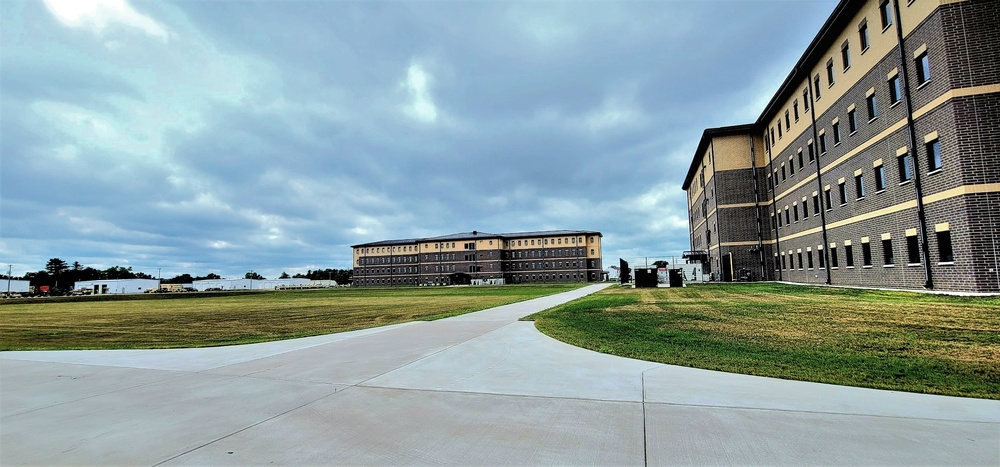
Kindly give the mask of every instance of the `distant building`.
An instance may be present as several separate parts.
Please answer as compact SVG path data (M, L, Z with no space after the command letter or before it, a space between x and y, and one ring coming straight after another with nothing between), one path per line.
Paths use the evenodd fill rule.
M16 280L11 279L0 281L0 293L7 294L5 293L16 294L27 293L31 291L30 281L24 280Z
M194 281L192 287L199 291L214 290L273 290L280 287L299 286L306 286L311 284L311 280L302 278L278 279L242 279L211 279Z
M159 285L159 281L154 279L110 279L106 280L78 281L74 285L74 290L87 289L91 290L91 294L124 294L143 293L147 290L153 289L157 289Z
M996 1L842 0L753 124L705 130L682 187L687 192L692 250L684 256L700 262L718 280L732 280L739 269L750 269L758 279L856 286L986 292L1000 292L1000 131L1000 39Z
M496 234L475 231L436 237L380 241L353 245L353 286L446 285L479 283L488 284L504 284L558 282L598 282L603 279L601 239L602 233L595 231L569 230L546 231Z

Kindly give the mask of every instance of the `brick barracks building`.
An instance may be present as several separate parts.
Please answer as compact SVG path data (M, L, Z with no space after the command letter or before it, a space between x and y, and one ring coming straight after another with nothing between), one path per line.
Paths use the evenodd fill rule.
M997 0L848 0L841 1L754 124L705 130L682 187L687 192L692 250L685 256L705 261L704 269L722 280L732 280L736 270L747 268L757 279L855 286L985 292L1000 292L1000 57L1000 4Z
M352 246L354 266L353 286L399 286L468 284L477 280L494 284L538 283L549 282L597 282L602 280L602 266L601 233L594 231L567 230L496 234L481 232L460 233L438 237L380 241Z

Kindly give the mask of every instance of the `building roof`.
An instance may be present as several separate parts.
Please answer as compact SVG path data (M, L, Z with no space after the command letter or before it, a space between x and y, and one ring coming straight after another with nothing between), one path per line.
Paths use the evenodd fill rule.
M712 138L720 136L726 136L742 134L749 134L753 128L754 124L744 124L740 125L705 129L691 163L683 184L682 189L686 191L692 182L695 174L700 165L701 159L700 155L706 151L711 142Z
M521 238L551 236L578 235L595 235L602 236L601 232L585 230L550 230L546 231L519 232L498 234L478 231L465 232L433 237L389 240L385 240L360 244L352 245L352 248L361 247L382 246L408 244L415 244L419 242L434 241L469 240L493 238L501 239L508 238Z
M841 0L815 36L775 94L765 107L755 124L759 125L768 126L772 112L786 100L794 94L800 92L798 84L810 77L812 64L818 63L825 59L827 50L835 43L844 27L849 23L857 11L864 5L865 1L855 0Z

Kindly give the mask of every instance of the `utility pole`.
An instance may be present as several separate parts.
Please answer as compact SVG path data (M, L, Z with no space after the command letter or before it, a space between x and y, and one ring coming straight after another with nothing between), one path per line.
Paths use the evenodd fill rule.
M12 272L12 265L9 265L9 268L7 282L7 289L6 296L9 297L10 295L11 280Z

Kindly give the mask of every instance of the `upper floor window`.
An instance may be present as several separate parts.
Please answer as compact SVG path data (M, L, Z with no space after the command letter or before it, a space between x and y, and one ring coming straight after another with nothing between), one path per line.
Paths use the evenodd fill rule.
M875 119L878 115L877 105L876 98L875 94L869 94L866 99L868 115L869 120Z
M925 143L926 151L927 152L928 166L930 171L938 170L942 167L942 163L939 140L936 138Z
M847 118L848 116L849 132L853 134L858 129L857 122L856 111L853 107L848 111Z
M785 126L786 131L790 129L790 123L789 112L787 109L784 114Z
M808 111L809 109L809 100L808 89L804 89L802 95L803 93L803 107L804 111Z
M865 20L860 23L859 28L859 39L862 53L868 49L870 45L868 32L867 21Z
M841 53L844 72L845 71L850 68L850 61L849 42L845 41L842 45L841 49Z
M796 99L793 103L793 112L794 120L797 122L799 119L799 115L798 100Z
M898 167L900 182L901 183L909 181L912 177L912 166L908 154L904 152L897 156Z
M892 10L891 3L887 0L883 0L880 4L879 11L880 9L880 17L881 23L883 30L889 27L892 23Z
M890 94L890 101L893 105L897 103L901 100L901 93L900 80L898 75L895 75L888 79L888 82Z
M835 80L834 63L832 58L828 60L826 67L828 82L828 86L833 87Z
M815 96L818 101L821 98L820 83L820 76L818 73L814 78L814 82Z
M915 62L917 74L917 82L919 86L927 82L931 77L928 55L926 51L924 51L915 58Z

